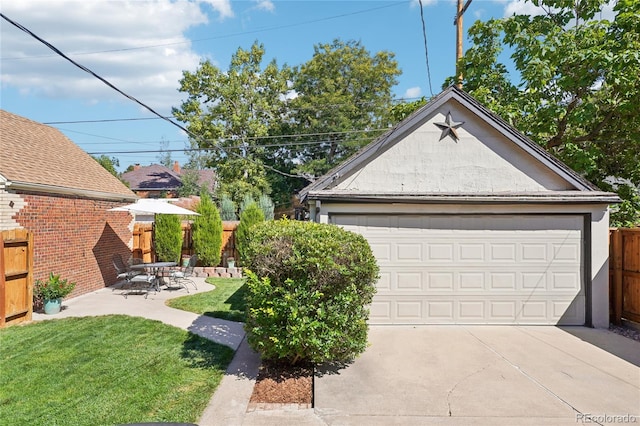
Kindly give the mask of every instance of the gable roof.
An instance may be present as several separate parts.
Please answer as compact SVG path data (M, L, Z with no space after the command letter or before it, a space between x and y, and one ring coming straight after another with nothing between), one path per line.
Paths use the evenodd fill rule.
M160 191L170 191L179 188L182 184L179 174L168 168L159 164L154 164L147 166L143 166L123 174L122 179L129 183L131 190Z
M215 181L216 175L214 170L206 170L184 169L178 172L160 164L153 164L148 166L141 166L134 170L127 172L122 175L122 179L129 183L131 189L138 191L173 191L182 186L182 176L188 173L195 172L198 178L198 185L202 186L206 184L209 191L213 191L215 186Z
M112 175L88 154L56 129L0 109L0 139L2 148L0 152L0 182L4 180L4 185L11 188L58 194L70 194L114 200L132 200L138 197L113 175Z
M326 199L413 202L461 202L518 200L533 202L546 202L569 201L618 202L619 198L615 194L601 192L593 185L482 105L467 93L454 86L450 86L424 106L342 163L299 192L300 201L311 199ZM433 137L434 130L439 136L443 125L432 120L439 114L446 114L446 106L470 118L458 131L475 126L474 131L489 134L489 139L500 145L500 149L516 152L515 157L526 158L528 171L519 173L523 181L531 175L546 174L540 183L519 185L525 190L517 190L518 185L508 188L493 189L490 173L478 166L477 176L470 172L460 187L452 190L451 186L434 184L430 181L440 178L438 172L451 174L448 165L465 165L456 155L444 157L441 145L428 147L434 152L416 151L425 145L415 144ZM414 177L413 173L424 179L425 184L420 186L407 179L404 183L412 183L412 187L401 186L393 191L384 192L386 176L379 176L382 172ZM398 155L402 141L411 148L402 154L411 161L415 161L413 172L406 170L395 161L389 161L390 155ZM466 140L483 146L484 150L496 149L477 139L473 134L467 133ZM514 160L498 152L490 152L504 164ZM474 168L481 159L468 156L466 165ZM484 191L480 185L475 185L475 178L489 180ZM435 164L437 169L429 176L427 171ZM376 178L379 182L365 182ZM494 177L501 171L493 170ZM377 170L378 176L374 174L373 170Z

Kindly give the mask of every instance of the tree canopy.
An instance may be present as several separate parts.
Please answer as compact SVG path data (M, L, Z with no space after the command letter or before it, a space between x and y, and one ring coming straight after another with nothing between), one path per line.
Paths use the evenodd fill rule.
M188 97L179 108L172 109L175 117L187 124L188 130L199 137L193 144L201 148L209 148L209 166L215 167L220 181L220 192L228 194L237 203L247 192L257 198L263 193L270 193L260 146L260 138L269 135L270 128L282 117L290 72L288 67L279 68L275 60L262 67L262 61L265 51L263 45L256 42L247 50L239 48L232 58L228 70L224 72L207 60L201 62L196 72L184 71L180 84L180 91L187 93Z
M173 113L181 121L188 123L187 128L199 137L191 144L208 150L208 166L216 168L220 182L220 192L239 204L247 194L258 200L262 193L270 195L277 204L289 203L292 194L314 177L322 174L380 134L377 130L390 124L391 91L400 72L392 53L382 52L372 55L358 42L344 42L337 40L332 43L315 45L313 57L306 64L293 68L286 65L279 67L274 59L263 67L264 46L256 42L249 50L239 48L232 58L228 71L223 71L208 61L203 61L195 72L184 71L179 89L189 96Z
M628 225L640 222L640 120L638 113L640 95L640 2L633 0L619 0L614 4L615 20L595 19L607 0L533 0L534 4L543 7L547 14L537 16L521 15L475 23L468 31L473 45L465 54L460 63L463 74L463 88L478 100L602 189L617 191L625 202L614 211L613 224ZM503 49L510 53L508 62L504 61ZM447 85L455 80L451 76Z

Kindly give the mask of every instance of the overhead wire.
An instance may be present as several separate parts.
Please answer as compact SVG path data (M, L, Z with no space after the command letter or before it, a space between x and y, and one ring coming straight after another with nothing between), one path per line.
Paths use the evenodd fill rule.
M407 2L393 2L388 4L367 9L317 19L277 26L262 28L258 28L254 30L221 35L217 36L183 41L160 44L106 50L98 51L72 53L73 56L109 53L129 51L171 46L182 44L189 44L206 41L215 40L243 35L290 28L300 26L304 26L318 22L322 22L365 13L373 11L393 7ZM48 57L55 57L55 55L36 55L25 57L18 57L0 58L2 60L17 60Z
M71 63L78 68L86 72L99 80L128 99L141 106L153 114L163 119L163 120L180 129L196 140L201 140L200 136L192 132L178 123L160 114L152 108L136 98L123 91L87 67L77 62L70 58L57 48L22 25L12 20L2 13L0 13L0 17L37 40L46 46L57 54ZM261 163L262 166L270 170L287 177L301 178L310 179L300 175L295 175L278 170L268 165ZM250 162L255 163L255 161L238 154L233 153L233 155ZM224 153L229 154L222 148L214 145L212 148L217 149Z
M419 0L420 12L421 19L425 53L426 63L427 74L430 93L432 98L434 96L432 87L432 83L430 70L429 59L428 47L427 38L426 28L424 16L422 0Z

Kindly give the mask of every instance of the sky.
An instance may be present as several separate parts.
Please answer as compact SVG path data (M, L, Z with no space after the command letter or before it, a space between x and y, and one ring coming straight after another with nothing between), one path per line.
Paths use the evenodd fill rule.
M446 78L455 73L456 28L453 23L456 12L456 0L421 0L427 39L426 54L419 0L340 1L210 0L175 1L165 0L3 0L2 13L54 46L66 55L164 116L170 116L172 107L179 107L186 96L178 90L183 71L195 71L200 61L207 59L223 71L227 70L232 56L240 48L249 49L256 40L265 47L264 66L274 58L278 65L299 66L310 60L316 45L338 39L359 41L373 55L380 51L393 52L402 72L393 91L395 99L413 100L439 93ZM159 162L160 150L174 150L170 158L184 164L188 159L182 150L190 145L182 130L161 119L55 53L36 39L2 19L0 23L0 107L7 111L57 128L88 153L118 158L120 172L132 164L148 165ZM474 21L537 11L532 4L523 0L474 0L464 14L464 33Z

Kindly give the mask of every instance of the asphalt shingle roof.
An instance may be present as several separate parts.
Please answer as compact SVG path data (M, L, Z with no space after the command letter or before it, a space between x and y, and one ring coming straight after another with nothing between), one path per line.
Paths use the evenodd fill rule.
M56 129L0 109L0 174L10 181L40 184L120 195L133 199L136 195L125 186L122 182L112 175L88 154Z

